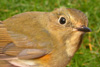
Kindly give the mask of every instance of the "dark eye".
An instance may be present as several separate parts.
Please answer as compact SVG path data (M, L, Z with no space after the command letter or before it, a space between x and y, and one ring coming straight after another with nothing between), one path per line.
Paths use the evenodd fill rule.
M61 25L62 24L65 24L66 23L66 19L63 17L61 17L59 21Z

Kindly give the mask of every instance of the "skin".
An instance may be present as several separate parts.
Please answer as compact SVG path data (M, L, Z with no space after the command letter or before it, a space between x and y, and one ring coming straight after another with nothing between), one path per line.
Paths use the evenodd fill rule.
M72 57L73 57L75 53L79 48L81 44L83 36L85 32L89 32L90 30L91 29L87 28L88 22L88 20L86 16L80 11L79 10L62 7L63 8L55 9L54 11L50 12L28 12L19 14L7 19L8 20L4 20L3 23L0 24L0 31L2 31L2 33L0 33L1 34L5 34L1 37L1 35L0 36L1 40L0 38L1 54L0 57L1 60L5 60L12 64L16 66L23 67L66 67L66 66L70 61ZM66 23L61 25L59 21L61 17L63 17L66 19Z

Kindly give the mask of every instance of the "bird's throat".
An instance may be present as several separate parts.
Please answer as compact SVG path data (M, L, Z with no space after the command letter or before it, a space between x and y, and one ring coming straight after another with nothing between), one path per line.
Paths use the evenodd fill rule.
M73 33L68 39L67 37L66 44L66 49L67 55L70 57L68 58L72 58L77 50L78 50L82 41L83 37L83 33L81 32L77 32Z

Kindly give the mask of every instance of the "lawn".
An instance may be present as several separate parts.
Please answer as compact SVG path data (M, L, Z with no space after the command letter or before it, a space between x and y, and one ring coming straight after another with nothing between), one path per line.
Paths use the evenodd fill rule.
M66 6L68 8L73 8L78 9L82 11L88 16L89 22L89 28L93 29L92 30L92 32L91 33L87 33L85 36L82 44L81 47L75 55L67 67L100 67L100 36L99 38L100 34L100 26L99 28L100 24L100 0L0 0L0 20L2 21L8 18L9 17L14 16L12 15L18 14L23 12L32 11L51 11L55 8L58 8L62 6ZM91 45L92 47L89 46Z

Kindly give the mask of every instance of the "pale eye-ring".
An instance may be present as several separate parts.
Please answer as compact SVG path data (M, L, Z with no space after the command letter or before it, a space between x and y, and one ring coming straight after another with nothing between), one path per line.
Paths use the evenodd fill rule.
M66 19L64 17L60 17L59 20L60 25L61 24L65 24L66 23Z

